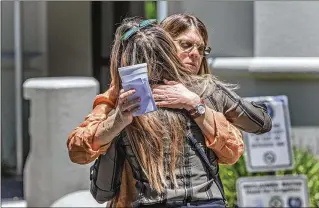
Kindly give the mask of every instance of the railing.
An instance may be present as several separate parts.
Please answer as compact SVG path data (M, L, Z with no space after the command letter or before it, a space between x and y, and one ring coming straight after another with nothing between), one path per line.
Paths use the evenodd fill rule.
M251 58L243 57L237 57L233 58L209 58L208 61L210 67L215 71L219 73L237 72L256 73L282 73L301 74L305 74L309 73L319 75L319 58L315 57L255 57Z

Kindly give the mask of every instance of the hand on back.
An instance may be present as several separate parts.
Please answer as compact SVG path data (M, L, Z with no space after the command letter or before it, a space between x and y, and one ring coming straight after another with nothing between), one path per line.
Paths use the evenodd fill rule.
M164 81L165 85L158 85L154 86L152 92L157 106L162 107L191 110L193 107L200 103L200 98L196 93L192 92L186 88L183 84L173 81L168 81L164 79Z

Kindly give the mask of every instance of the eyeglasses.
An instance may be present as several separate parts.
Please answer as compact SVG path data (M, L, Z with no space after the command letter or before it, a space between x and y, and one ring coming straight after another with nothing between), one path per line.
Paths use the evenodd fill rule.
M190 52L194 49L195 45L198 51L201 56L206 56L210 54L211 50L211 48L209 47L205 47L205 45L201 44L199 44L192 42L188 40L178 39L180 40L176 39L178 40L173 40L177 42L178 42L179 48L184 52Z

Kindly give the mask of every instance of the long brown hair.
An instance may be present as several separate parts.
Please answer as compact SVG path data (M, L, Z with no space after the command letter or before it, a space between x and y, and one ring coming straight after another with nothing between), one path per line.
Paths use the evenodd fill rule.
M124 67L132 64L134 46L136 51L135 64L147 63L149 76L149 81L151 85L163 80L163 79L172 80L182 83L193 91L200 94L202 90L197 83L205 79L195 75L191 75L190 71L183 65L177 55L177 51L172 40L162 27L156 24L151 25L138 31L127 40L120 40L123 33L140 23L141 19L137 18L130 18L124 20L117 30L115 35L115 39L111 54L111 65L110 67L112 80L118 93L121 87L121 82L118 71L118 67ZM158 111L146 114L138 117L134 117L133 122L125 128L127 134L137 149L142 165L150 184L156 191L161 192L166 185L166 178L169 177L172 181L175 187L179 187L174 173L183 149L184 139L186 124L186 116L181 112L170 109L159 109ZM163 163L165 153L169 152L169 162Z
M186 14L173 14L164 19L160 24L163 28L164 30L168 32L173 39L175 39L182 34L192 28L194 28L198 31L204 42L205 46L207 46L208 42L208 33L206 27L202 21L195 16ZM203 57L199 72L199 75L208 74L210 74L210 72L206 58L207 57Z

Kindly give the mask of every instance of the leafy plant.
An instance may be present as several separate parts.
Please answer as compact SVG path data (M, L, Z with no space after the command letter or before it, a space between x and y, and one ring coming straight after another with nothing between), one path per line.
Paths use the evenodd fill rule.
M144 3L145 11L145 15L146 19L156 19L157 17L157 2L155 1L147 1Z
M308 188L310 199L310 207L315 207L319 208L319 159L314 156L311 152L305 149L299 149L294 147L294 167L292 170L278 171L274 174L278 176L287 175L299 175L301 174L307 177L308 184ZM260 176L270 175L264 172L256 173L249 173L246 168L245 163L245 156L242 156L237 163L231 166L221 165L220 168L220 176L223 182L226 196L230 207L235 207L237 204L236 185L236 181L239 177Z

